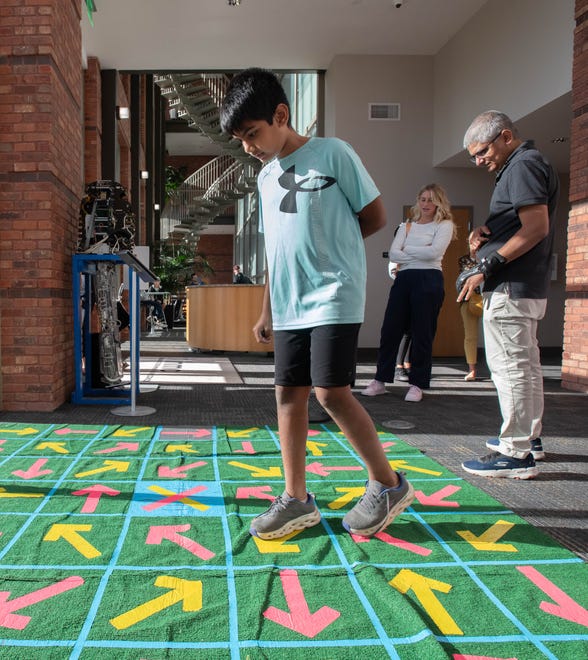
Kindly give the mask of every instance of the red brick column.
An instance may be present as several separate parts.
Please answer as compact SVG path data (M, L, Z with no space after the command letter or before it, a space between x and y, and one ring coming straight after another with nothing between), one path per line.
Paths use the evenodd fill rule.
M2 38L0 42L0 303L0 358L2 378L0 407L5 410L53 410L68 399L74 386L73 356L71 259L77 241L79 200L83 190L81 164L82 145L81 110L82 78L80 12L80 0L39 0L24 3L20 0L1 0Z
M89 56L86 70L84 74L84 186L102 178L101 144L102 134L102 112L101 105L102 101L100 67L98 59Z
M566 280L566 300L564 330L564 348L562 366L562 386L568 389L588 392L588 189L588 0L576 0L575 17L572 105L573 116L571 138L570 185L570 211L568 231L568 246Z

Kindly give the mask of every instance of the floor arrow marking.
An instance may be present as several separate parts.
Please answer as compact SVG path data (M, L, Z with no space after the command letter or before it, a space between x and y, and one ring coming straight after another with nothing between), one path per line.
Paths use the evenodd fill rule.
M299 581L297 572L293 570L282 570L280 574L283 589L289 611L284 611L271 606L263 613L264 617L284 627L299 633L309 638L313 638L332 623L340 616L340 612L327 606L323 606L313 614L311 614Z
M192 525L188 524L169 526L151 526L147 535L146 544L151 545L161 545L163 540L167 540L177 545L203 560L207 560L213 558L215 554L195 541L178 533L189 531Z
M246 470L250 472L253 478L276 477L281 477L282 475L281 468L279 467L262 468L258 466L238 462L234 461L229 461L228 464L232 466L240 468Z
M339 487L335 488L336 491L344 494L332 502L328 503L328 508L335 510L341 509L342 508L354 499L362 496L365 491L365 487Z
M82 478L93 475L109 471L124 472L128 471L131 462L108 460L104 460L103 467L84 472L82 472L75 474L75 478Z
M170 576L159 576L154 583L156 587L165 588L169 590L166 594L157 597L110 620L111 625L119 630L126 629L145 619L182 601L182 611L187 612L199 611L202 607L202 582L187 580Z
M140 446L138 442L118 442L116 445L100 450L93 452L95 454L105 454L112 453L120 451L138 451L139 447Z
M48 462L48 459L39 459L34 463L26 470L16 470L12 472L12 474L27 480L54 473L51 469L44 470L40 469Z
M477 550L481 551L504 552L518 552L517 548L513 545L509 544L500 544L496 542L511 530L514 524L503 520L499 520L479 536L474 535L471 531L465 530L455 532L462 538L469 543Z
M40 493L34 493L8 492L4 487L0 487L0 498L41 498L45 496L44 494Z
M198 449L193 449L191 444L187 443L182 444L170 444L166 445L165 450L163 450L167 453L180 452L187 453L199 453Z
M540 609L549 614L588 627L588 611L576 602L564 592L534 568L530 566L517 566L516 568L536 586L553 600L556 604L543 601L540 604Z
M323 456L323 452L320 447L328 447L328 443L323 443L312 441L307 440L306 446L311 455L316 456Z
M307 472L321 476L329 476L330 473L336 471L362 471L364 467L360 466L327 466L319 462L308 463L306 470Z
M441 471L437 471L410 465L407 461L403 460L392 460L388 462L392 468L396 471L409 471L437 476L441 476L443 474Z
M50 449L56 453L65 454L69 454L69 451L65 447L65 442L42 442L34 448L38 450Z
M8 601L11 592L5 591L0 592L0 627L22 630L27 626L32 617L23 615L17 615L12 613L27 606L33 605L70 590L78 587L84 584L83 578L76 576L71 576L67 578L51 585L29 593L29 594Z
M204 429L198 429L194 431L189 431L161 430L160 436L166 435L170 435L191 436L198 438L207 437L211 435L210 430Z
M91 531L93 525L83 524L53 524L43 539L45 541L54 542L62 538L72 545L78 552L88 559L95 558L102 555L96 548L83 538L79 532L87 531Z
M392 536L384 532L378 532L372 537L365 537L354 534L350 534L356 543L361 543L370 542L371 538L376 538L385 543L413 553L422 556L429 556L433 551L429 549Z
M444 498L451 496L461 490L461 487L453 485L448 485L443 488L430 495L425 495L423 491L415 491L416 498L420 504L427 506L449 507L460 508L460 503L453 501L444 501Z
M251 433L259 430L259 427L253 427L237 431L227 431L227 436L230 438L246 438L250 437Z
M244 441L241 443L242 449L236 449L235 448L234 453L246 453L252 455L256 453L254 449L253 444L249 441Z
M271 493L272 487L268 485L264 486L254 487L241 487L237 488L236 495L236 499L246 499L251 498L266 499L272 501L276 498Z
M152 427L138 427L129 429L125 428L121 428L114 432L111 437L132 437L134 438L137 434L142 432L151 430Z
M164 488L152 484L148 489L158 494L168 496L163 499L144 506L142 508L148 511L179 501L186 505L199 510L204 511L210 508L210 507L188 497L190 495L206 490L207 486L198 486L181 493L175 493Z
M116 496L121 492L100 484L95 484L95 485L73 492L72 495L77 496L81 496L88 495L85 502L81 509L81 513L92 513L96 511L100 499L103 495Z
M186 471L204 466L207 464L204 460L192 463L183 465L174 468L164 465L160 465L158 468L158 476L164 478L179 478L183 479L187 477Z
M22 429L0 429L0 434L4 434L28 435L38 433L38 429L36 429L31 427L27 427Z
M463 631L461 630L443 607L432 591L440 591L443 593L447 593L452 589L452 585L420 575L408 569L402 569L389 584L403 594L412 591L425 610L438 627L442 634L449 635L463 635Z
M274 553L300 553L300 548L297 544L288 545L285 543L303 532L305 530L297 530L277 539L269 540L264 540L258 537L252 537L259 552L263 554Z
M63 427L65 428L57 429L52 433L55 435L61 435L82 434L91 434L95 435L99 433L100 429L74 429L67 427Z

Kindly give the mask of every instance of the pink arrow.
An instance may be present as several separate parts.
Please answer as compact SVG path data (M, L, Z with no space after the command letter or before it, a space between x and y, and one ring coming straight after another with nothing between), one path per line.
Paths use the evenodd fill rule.
M200 461L172 468L163 465L158 467L158 477L182 478L186 478L187 474L186 473L187 470L194 469L206 465L206 461Z
M198 429L194 431L188 431L186 430L182 431L162 430L160 435L169 435L192 436L198 438L207 437L211 435L211 431L206 429Z
M280 571L280 576L284 593L289 611L287 612L271 606L263 613L264 617L276 623L310 638L314 637L336 620L341 613L327 606L323 606L313 614L311 614L295 570L289 569Z
M184 492L171 495L162 499L143 506L142 508L147 511L151 511L164 506L171 504L189 497L190 496L206 490L208 486L196 486Z
M196 556L203 560L207 560L213 558L215 554L203 546L188 537L183 536L178 532L184 532L190 530L191 524L184 524L173 526L151 526L147 535L146 544L156 545L160 545L164 539L176 544Z
M313 462L306 467L306 471L310 473L315 474L319 476L329 476L330 472L337 471L362 471L364 467L358 466L326 466L319 462Z
M388 441L390 442L386 442L382 443L382 447L385 449L387 449L396 445L396 442Z
M505 658L499 658L492 656L485 656L473 655L455 654L452 656L453 660L517 660L517 657Z
M114 446L110 447L94 452L94 454L107 454L116 452L121 451L138 451L139 447L139 442L119 442Z
M11 473L24 479L30 479L53 473L53 471L49 469L45 470L41 469L44 464L48 462L48 459L39 459L34 463L25 471L21 470L17 470Z
M237 449L233 452L236 453L241 453L254 454L256 453L253 447L253 444L249 441L244 441L240 444L242 444L242 449Z
M320 435L321 432L317 430L309 429L307 435L309 437L313 437L319 435Z
M450 496L461 490L461 487L453 485L448 485L434 493L428 496L427 496L421 491L415 491L415 495L420 504L429 506L448 507L453 507L460 508L460 503L453 501L443 501L445 498Z
M555 604L542 601L539 608L545 612L554 616L574 622L584 626L588 626L588 611L577 603L558 587L546 578L538 571L534 568L530 566L517 566L516 568L536 586L553 600Z
M431 554L432 550L406 541L392 536L384 532L377 532L374 537L388 544L421 556L427 556ZM352 534L351 536L356 543L370 542L371 538Z
M99 433L99 429L74 429L67 427L58 429L53 432L56 435L85 434L95 434Z
M252 487L239 487L236 492L236 499L246 499L250 498L267 499L271 501L275 500L275 496L271 495L271 486L267 485L266 486Z
M71 495L80 496L88 495L86 501L81 509L81 513L93 513L96 509L102 495L116 496L121 492L100 484L97 484L74 492Z
M76 576L71 576L61 581L49 586L30 593L24 596L18 597L9 602L8 601L11 592L5 591L0 592L0 627L22 630L27 626L31 619L31 616L17 615L12 613L27 606L35 604L62 593L80 586L84 584L83 578Z

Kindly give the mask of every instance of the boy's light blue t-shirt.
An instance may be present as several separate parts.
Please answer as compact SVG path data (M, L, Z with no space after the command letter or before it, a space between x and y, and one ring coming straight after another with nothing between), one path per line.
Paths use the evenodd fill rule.
M258 180L260 196L260 231L264 232L269 276L273 325L274 330L298 329L330 324L361 323L364 317L366 276L366 256L357 213L379 196L378 189L356 153L348 144L337 138L313 138L287 157L271 161L261 171Z

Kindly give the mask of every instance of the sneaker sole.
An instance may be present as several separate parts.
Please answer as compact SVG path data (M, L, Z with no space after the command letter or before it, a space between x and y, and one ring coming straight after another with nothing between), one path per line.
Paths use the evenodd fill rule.
M546 456L545 452L542 449L541 451L535 450L531 450L531 454L533 457L535 461L542 460L544 460ZM498 451L497 450L498 445L489 443L490 442L486 442L486 447L494 451Z
M347 530L349 533L361 536L370 537L381 531L386 527L399 515L411 505L415 498L415 492L413 487L409 481L407 492L403 498L397 502L395 506L389 511L385 519L376 525L365 529L358 529L348 528Z
M371 392L369 393L364 390L364 391L361 392L362 395L371 397L383 395L388 393L387 391L375 392Z
M320 522L321 518L320 512L316 509L315 511L290 521L278 529L270 532L261 532L252 527L251 527L249 531L252 536L257 537L263 540L270 540L283 537L292 532L301 530L315 526Z
M478 470L467 467L462 464L462 468L467 472L476 475L486 477L509 478L522 480L533 479L539 474L539 470L535 467L509 469L487 470Z

